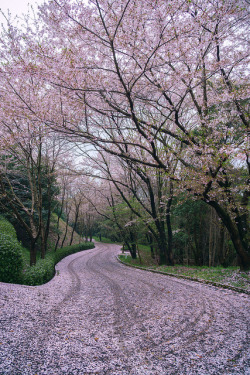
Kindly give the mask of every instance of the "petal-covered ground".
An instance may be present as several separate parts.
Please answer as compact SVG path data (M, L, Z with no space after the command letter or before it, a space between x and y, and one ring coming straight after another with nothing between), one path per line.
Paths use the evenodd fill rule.
M250 300L248 295L197 283L126 267L118 262L115 256L120 251L117 245L97 244L95 249L81 252L67 257L57 265L57 275L47 284L36 287L0 283L0 374L22 375L65 374L69 375L100 374L134 375L183 374L191 375L198 374L208 375L213 374L250 374L249 344Z

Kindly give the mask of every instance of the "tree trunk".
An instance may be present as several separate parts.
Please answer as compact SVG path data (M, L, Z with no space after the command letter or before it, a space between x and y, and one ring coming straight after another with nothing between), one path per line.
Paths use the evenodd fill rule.
M155 259L155 255L154 251L153 242L152 234L147 233L146 236L148 242L150 247L151 254L151 258L154 259Z
M35 240L31 240L30 247L30 266L32 266L36 264L36 242Z
M137 251L139 259L140 264L142 264L142 262L140 252L139 246L136 244Z
M164 265L168 264L167 255L167 243L165 233L160 236L160 237L157 242L158 242L159 252L159 265Z
M209 267L213 266L212 265L212 255L213 239L213 209L211 206L210 211L210 217L209 234Z
M137 258L136 243L135 235L132 230L131 230L129 234L130 234L131 245L130 248L131 250L130 251L132 259L136 259Z
M171 222L171 217L170 215L171 211L171 207L173 195L173 185L171 181L170 184L170 191L169 193L170 195L168 199L166 213L166 220L168 236L168 247L167 252L168 264L170 265L174 265L173 248L173 238Z
M69 213L68 213L66 221L66 227L62 243L61 244L61 248L62 248L66 239L67 234L68 230L68 228L69 224L68 226L69 220Z
M46 248L45 239L45 232L43 222L42 220L41 225L41 236L40 234L41 242L41 259L45 259Z
M228 230L229 233L234 246L237 253L238 258L238 262L241 270L246 271L246 270L250 270L250 260L249 249L245 247L244 241L241 239L240 232L238 229L236 222L237 222L237 218L236 217L235 222L233 222L229 215L218 203L214 201L211 201L207 203L213 207L214 207L218 215L221 219Z
M79 214L80 204L82 202L79 202L76 206L76 210L74 223L71 236L70 243L69 245L71 246L72 245L74 233L76 228Z
M48 198L48 211L46 225L44 238L45 244L45 254L47 251L48 243L48 239L50 228L51 217L52 205L51 185L51 184L50 180L49 182L48 191L47 190Z

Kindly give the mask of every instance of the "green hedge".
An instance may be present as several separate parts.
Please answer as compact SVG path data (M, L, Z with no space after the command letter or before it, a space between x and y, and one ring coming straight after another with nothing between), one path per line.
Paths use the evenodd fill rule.
M23 281L22 279L23 284L28 285L40 285L45 283L52 279L55 273L55 265L66 256L76 253L80 251L94 248L94 244L89 242L70 246L67 246L57 250L56 252L47 254L45 259L39 259L35 265L26 269L23 275Z
M24 252L25 250L17 240L16 232L12 224L5 219L4 217L0 216L0 281L14 283L19 283L27 285L41 285L51 280L55 273L55 264L67 256L80 251L94 248L94 244L89 242L65 247L57 250L57 252L51 252L47 254L45 259L39 259L35 266L24 268Z
M22 254L22 247L18 242L12 235L6 234L2 232L0 235L0 281L5 282L14 283L18 283L22 282L23 259Z
M2 216L0 216L0 233L8 235L13 238L16 239L17 239L17 237L15 229L11 223Z
M53 252L55 263L55 264L57 263L65 257L72 254L85 250L91 249L95 247L93 242L85 242L83 243L82 243L70 246L67 246L57 250L54 254Z

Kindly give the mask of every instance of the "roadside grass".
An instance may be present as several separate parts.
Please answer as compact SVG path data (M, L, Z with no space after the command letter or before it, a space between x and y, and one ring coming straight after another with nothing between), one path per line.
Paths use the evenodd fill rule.
M201 266L195 266L181 265L177 264L173 266L161 265L163 266L158 266L155 260L151 258L150 250L148 246L139 245L139 251L141 263L139 257L136 259L132 259L129 253L119 255L119 259L123 262L131 266L135 266L158 271L171 274L178 276L183 276L201 280L223 284L230 286L248 290L250 291L250 272L240 272L239 267L232 267L224 268L220 266L215 267Z
M101 238L101 242L99 236L93 236L93 239L98 242L105 243L114 244L118 244L118 242L115 242L108 238L102 236Z

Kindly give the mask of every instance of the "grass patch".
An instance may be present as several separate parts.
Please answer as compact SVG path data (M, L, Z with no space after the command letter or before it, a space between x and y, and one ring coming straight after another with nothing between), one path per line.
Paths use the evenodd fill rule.
M110 239L102 236L101 238L101 242L99 236L93 236L93 239L98 242L105 243L114 244L119 242L112 241L111 239Z
M157 266L156 261L151 258L150 250L148 246L139 245L139 250L141 258L141 263L139 258L133 260L128 253L119 255L119 259L129 265L134 266L138 266L146 269L150 269L179 276L191 277L191 278L220 283L223 284L247 290L250 290L250 272L240 272L239 267L232 267L224 268L220 266L218 267L196 266L177 265L173 266L165 266L167 265Z

